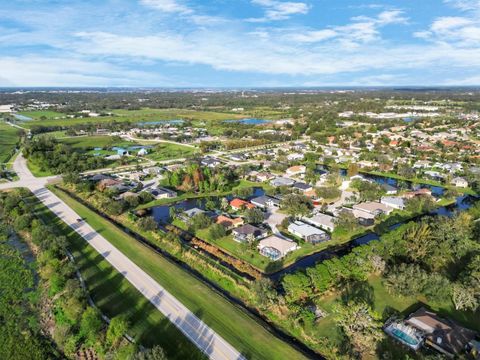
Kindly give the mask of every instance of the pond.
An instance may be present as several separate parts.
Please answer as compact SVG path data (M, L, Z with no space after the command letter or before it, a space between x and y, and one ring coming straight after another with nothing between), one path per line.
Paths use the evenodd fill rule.
M417 190L422 188L426 188L431 190L433 196L438 197L442 196L444 194L445 188L437 186L426 184L422 184L414 183L410 181L406 180L397 180L397 179L385 176L376 175L361 173L360 175L364 177L365 179L373 181L381 185L387 184L396 187L406 187L411 190ZM322 174L327 172L328 167L324 165L318 165L316 172ZM347 169L340 169L340 175L344 178L347 174Z
M172 206L178 209L183 211L188 210L195 208L206 210L205 205L208 198L218 203L220 202L223 197L214 196L210 197L184 200L173 204L167 205L156 206L151 208L151 215L158 223L163 224L168 224L171 220L170 213L170 209ZM263 188L257 187L253 187L253 194L247 199L251 199L265 194ZM225 196L229 201L235 197L232 195Z
M238 119L226 120L223 122L228 123L239 123L247 125L260 125L265 124L271 122L271 120L254 118L247 118L243 119Z
M17 114L13 114L13 116L17 119L21 121L32 121L33 119L29 117L23 115Z

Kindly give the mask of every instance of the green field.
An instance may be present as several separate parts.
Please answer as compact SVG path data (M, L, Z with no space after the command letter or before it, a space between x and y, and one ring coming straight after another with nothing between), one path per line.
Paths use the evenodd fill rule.
M59 141L70 145L75 148L82 149L99 147L104 148L108 148L116 146L119 147L126 147L139 145L135 142L126 140L115 137L104 135L100 135L98 136L85 136L71 137L59 139Z
M154 121L184 119L204 121L233 119L245 117L247 115L232 114L220 112L187 110L183 109L142 109L140 110L116 110L112 111L114 115L110 116L79 118L67 118L55 119L55 117L64 115L64 114L47 111L23 112L19 113L25 116L31 117L36 121L26 121L21 124L28 128L40 125L47 126L71 126L81 124L96 123L121 122L130 122L134 123ZM48 118L45 120L38 120L42 115Z
M12 154L12 152L15 148L18 141L19 141L20 137L21 130L13 127L0 121L0 163L8 162Z
M152 305L147 299L124 278L82 238L36 199L32 196L32 201L34 201L36 213L47 223L54 226L68 238L70 252L74 255L76 264L86 282L89 293L97 306L110 318L122 314L126 314L130 322L130 328L129 333L144 346L151 346L158 344L164 348L169 358L174 359L204 359L203 354Z
M37 111L26 111L18 112L18 114L31 118L35 120L39 120L40 118L44 116L48 119L53 119L59 117L64 117L67 115L66 114L54 111L48 110L39 110Z
M100 217L93 212L62 192L54 191L60 197L91 225L95 229L176 297L207 324L250 359L300 359L305 358L289 345L272 335L247 313L240 309L174 264L139 243L106 220Z
M194 148L178 144L166 143L159 143L161 144L155 145L153 149L149 149L149 154L146 156L150 159L155 161L159 161L178 158L183 158L188 157L192 155L196 152L196 149Z

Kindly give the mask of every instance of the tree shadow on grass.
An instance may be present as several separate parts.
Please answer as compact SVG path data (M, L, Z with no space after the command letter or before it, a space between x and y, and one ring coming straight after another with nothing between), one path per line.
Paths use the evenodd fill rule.
M344 304L346 304L350 301L354 300L358 302L363 302L372 307L374 306L375 299L373 287L366 281L355 281L346 283L341 295L341 299Z

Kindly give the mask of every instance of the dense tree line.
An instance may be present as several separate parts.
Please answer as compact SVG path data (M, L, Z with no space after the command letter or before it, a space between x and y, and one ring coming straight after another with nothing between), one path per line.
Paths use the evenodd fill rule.
M105 167L108 163L104 158L98 157L90 156L66 144L58 142L56 139L46 136L38 136L25 143L23 152L24 156L39 167L41 171L49 171L53 173L58 174L73 172L80 172Z

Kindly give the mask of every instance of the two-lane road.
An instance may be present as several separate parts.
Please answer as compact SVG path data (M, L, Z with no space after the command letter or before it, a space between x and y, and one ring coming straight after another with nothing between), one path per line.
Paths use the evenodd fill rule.
M243 359L242 355L232 346L191 312L184 305L101 235L94 230L86 221L76 221L81 217L58 197L45 187L48 180L54 179L57 177L41 178L35 178L28 169L25 159L19 154L14 163L13 168L21 180L12 183L0 184L0 190L15 187L25 187L31 190L40 201L80 235L159 310L186 336L203 352L210 358L216 360L230 359L234 360Z

